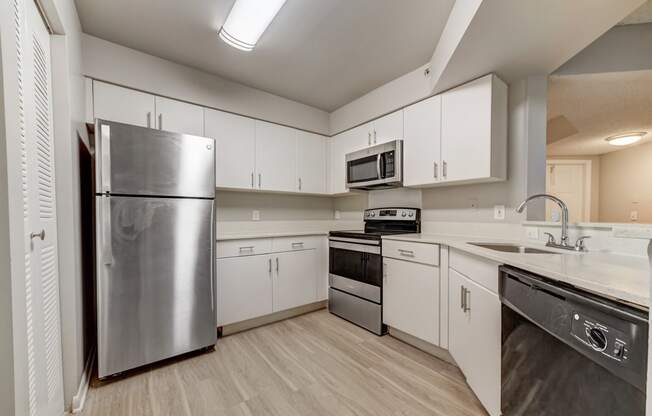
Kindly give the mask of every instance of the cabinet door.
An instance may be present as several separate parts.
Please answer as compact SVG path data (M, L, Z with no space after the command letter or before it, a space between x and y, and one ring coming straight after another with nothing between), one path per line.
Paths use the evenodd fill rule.
M329 162L330 166L329 173L330 176L329 189L330 194L342 194L350 192L346 187L346 167L345 158L346 154L355 151L362 149L368 146L367 132L369 131L370 122L366 125L360 126L331 137L329 145ZM372 142L370 137L369 142Z
M317 283L319 276L320 263L315 249L283 253L274 255L276 277L274 311L280 311L311 303L316 301L317 293Z
M326 174L327 170L326 159L326 140L323 136L298 130L297 137L298 190L302 192L311 193L326 193Z
M216 140L216 187L229 188L252 189L254 185L256 148L255 143L255 120L244 117L210 109L205 109L205 135Z
M439 268L431 266L399 260L384 258L383 313L383 320L385 324L435 345L439 345L439 319L440 315L439 306Z
M154 127L155 97L149 94L105 83L93 81L94 113L94 117L107 120L144 127Z
M447 181L459 181L491 177L491 138L492 88L491 77L485 77L461 86L442 94L442 124L441 141L443 179Z
M404 186L410 186L428 185L439 182L441 175L441 96L436 96L407 107L404 111Z
M395 139L399 139L403 138L404 132L404 127L403 110L399 110L395 112L382 117L374 121L371 132L372 144L381 144Z
M269 314L273 312L273 278L272 257L268 255L262 256L248 256L217 259L218 300L218 325L224 325L242 321Z
M256 184L257 189L292 192L297 190L296 163L297 155L296 142L297 138L296 130L286 127L256 120L256 169L257 173Z
M500 415L501 351L501 304L497 295L480 286L454 270L449 268L449 349L451 354L460 367L466 378L469 385L490 415L496 416Z
M155 97L156 113L156 128L163 130L199 136L204 136L204 112L202 107L195 105L179 101L161 97Z

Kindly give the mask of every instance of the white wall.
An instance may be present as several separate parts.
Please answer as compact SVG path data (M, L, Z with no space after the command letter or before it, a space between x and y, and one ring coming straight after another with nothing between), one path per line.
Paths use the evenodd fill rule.
M329 116L327 112L287 99L230 81L202 71L178 64L94 37L84 34L82 38L84 67L85 75L97 79L205 106L236 113L255 118L323 134L329 134Z

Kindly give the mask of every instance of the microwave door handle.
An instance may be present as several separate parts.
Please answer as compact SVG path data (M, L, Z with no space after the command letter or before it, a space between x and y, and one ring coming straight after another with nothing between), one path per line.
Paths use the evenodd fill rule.
M377 177L378 179L382 179L383 177L381 170L381 154L378 154L377 157L377 167L376 165L377 171Z

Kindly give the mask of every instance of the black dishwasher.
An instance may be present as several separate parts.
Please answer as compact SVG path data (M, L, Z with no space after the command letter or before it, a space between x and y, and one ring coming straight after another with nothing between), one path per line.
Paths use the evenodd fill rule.
M500 270L502 310L502 368L501 409L504 416L534 415L539 416L645 416L645 397L647 364L648 312L608 300L512 267L502 266Z

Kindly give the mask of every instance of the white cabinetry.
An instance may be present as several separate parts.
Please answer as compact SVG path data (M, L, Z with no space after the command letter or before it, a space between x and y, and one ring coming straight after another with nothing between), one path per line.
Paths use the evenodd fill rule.
M398 111L394 112L375 120L371 123L372 127L372 144L381 144L395 139L399 139L403 138L404 132L404 113L402 109Z
M273 313L273 280L272 255L247 256L218 259L217 263L218 291L217 296L218 302L218 325L225 325Z
M366 126L360 126L331 137L329 144L329 163L330 167L329 172L329 193L334 194L344 194L350 192L346 187L346 167L345 158L346 154L367 147Z
M255 164L255 131L255 120L244 117L210 109L205 109L205 136L216 139L216 188L229 188L250 189L254 188Z
M155 96L156 116L155 125L157 129L199 136L204 136L204 112L202 107L195 105L183 102L162 97Z
M293 252L286 252L275 255L275 304L274 311L280 311L290 309L316 301L317 291L317 277L319 261L316 250L312 249Z
M277 191L293 192L297 190L297 166L296 161L297 153L296 149L297 143L296 130L271 123L256 120L256 141L255 162L257 174L256 185L258 189Z
M506 179L507 151L507 86L494 75L488 75L442 94L441 135L442 180L448 183L493 181Z
M439 345L439 328L440 324L439 297L440 275L438 267L390 258L384 258L383 313L383 322L391 327L435 345Z
M298 190L305 193L323 194L327 192L327 144L325 138L319 135L302 131L297 131L297 168Z
M93 81L93 101L94 117L106 120L112 121L144 127L154 127L155 97L149 94L118 86L97 81Z
M500 416L501 351L501 303L497 294L475 282L473 276L467 276L450 267L449 275L449 349L451 354L464 374L469 385L491 416ZM496 281L498 278L498 269L494 266Z
M304 236L298 237L269 238L223 241L217 242L217 297L218 301L217 316L218 325L223 326L259 317L305 305L324 299L322 286L327 279L325 265L322 257L326 257L324 237Z
M441 179L441 96L439 95L427 99L405 108L404 113L404 186L420 186L438 183Z

